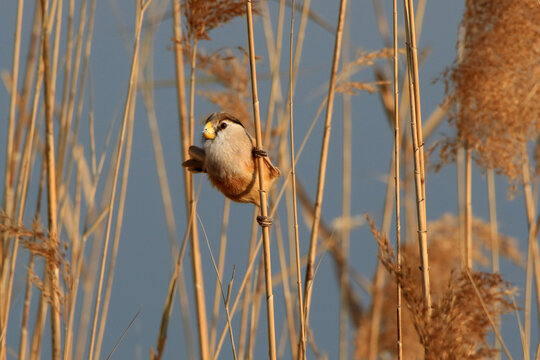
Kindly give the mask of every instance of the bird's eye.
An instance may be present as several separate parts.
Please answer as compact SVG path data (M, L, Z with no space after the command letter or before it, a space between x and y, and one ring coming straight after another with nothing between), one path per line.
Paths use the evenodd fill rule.
M226 128L228 125L226 122L222 122L220 125L220 129L222 129L222 130Z

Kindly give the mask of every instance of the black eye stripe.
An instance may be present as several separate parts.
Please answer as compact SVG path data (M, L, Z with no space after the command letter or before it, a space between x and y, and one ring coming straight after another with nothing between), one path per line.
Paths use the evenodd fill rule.
M227 122L225 121L229 121L231 122L239 125L243 128L245 129L245 128L244 124L237 119L229 117L221 121L220 122L217 127L217 131L225 129L227 126Z
M228 117L222 120L223 121L229 121L233 123L237 124L243 127L244 128L245 128L243 123L241 122L237 119L233 117Z

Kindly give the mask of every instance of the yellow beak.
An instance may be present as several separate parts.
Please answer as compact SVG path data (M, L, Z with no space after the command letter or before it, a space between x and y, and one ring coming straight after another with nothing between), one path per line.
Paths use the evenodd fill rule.
M203 132L203 136L207 139L214 139L216 135L215 132L215 131L211 123L209 121L205 126Z

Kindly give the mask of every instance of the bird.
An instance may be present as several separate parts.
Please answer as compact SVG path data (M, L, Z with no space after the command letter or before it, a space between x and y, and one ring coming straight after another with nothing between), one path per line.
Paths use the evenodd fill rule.
M268 191L275 180L281 176L281 171L273 165L265 151L256 147L253 138L241 121L231 114L226 112L214 112L207 117L202 134L202 147L191 145L188 150L190 158L181 164L193 173L207 173L210 183L228 198L236 202L250 203L260 207L259 179L257 157L261 157L263 180L264 178L263 190Z

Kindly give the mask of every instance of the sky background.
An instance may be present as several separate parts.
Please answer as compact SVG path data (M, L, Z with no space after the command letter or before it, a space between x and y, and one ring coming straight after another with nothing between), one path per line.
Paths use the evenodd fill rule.
M135 314L141 312L112 357L118 359L146 359L150 347L155 347L161 315L171 275L172 261L155 161L145 108L139 95L135 116L134 141L124 220L106 333L102 349L103 357L109 353ZM97 149L102 149L111 119L116 119L115 132L120 122L129 78L134 22L134 3L98 0L87 90L93 97ZM352 98L353 164L352 215L371 214L380 225L386 187L384 180L392 153L393 133L385 117L377 94L362 93ZM154 74L157 84L154 94L158 122L165 158L179 241L183 238L186 222L180 152L176 92L174 86L174 55L172 51L172 20L169 9L154 38ZM438 80L445 69L454 62L457 29L464 7L464 1L427 1L419 49L427 54L420 70L421 101L424 120L442 102L445 86ZM310 20L308 25L294 102L296 143L303 138L326 92L331 66L334 35ZM331 258L324 254L315 281L310 322L318 348L331 358L337 358L339 291ZM329 223L341 214L341 175L342 101L336 97L322 216ZM246 265L251 226L244 226L251 221L252 205L232 204L226 267L222 278L229 280L236 266L236 279L242 278ZM455 165L448 165L437 173L427 173L427 220L435 220L447 212L457 214L457 191ZM350 54L359 50L374 51L383 47L371 1L350 1L348 12L350 23ZM517 238L524 253L527 230L524 201L520 190L512 201L508 199L506 179L497 177L497 197L500 232ZM211 187L204 176L196 175L195 184L203 183L198 209L214 255L219 253L219 237L224 197ZM354 267L368 278L372 277L376 264L377 246L366 225L352 231L350 260ZM299 177L313 199L316 188L323 119L319 119L297 167ZM0 0L0 72L10 71L12 64L13 38L16 1ZM211 31L211 41L201 41L200 48L208 52L225 47L247 47L245 18L237 18L232 23ZM261 76L258 86L263 120L269 95L270 82L264 75L270 71L261 18L255 19L256 52L261 58L256 69ZM16 324L19 320L24 287L26 255L22 256L15 279L13 308L7 340L10 346L16 348L18 343ZM164 358L183 358L186 354L178 306L175 304ZM472 186L474 214L488 221L487 187L484 175L475 167ZM208 250L201 233L201 249L209 314L212 308L215 276ZM511 315L504 318L503 336L513 356L520 357L521 351L517 320ZM337 22L339 1L312 0L312 10L335 28ZM290 8L286 8L281 65L283 92L287 85ZM5 149L9 96L5 86L0 86L0 121L1 148ZM524 289L524 271L503 260L501 274L519 288ZM263 305L258 333L255 358L266 357L266 318ZM276 326L279 342L284 316L283 293L278 287L275 291ZM25 4L22 54L26 54L34 4ZM195 101L195 119L202 119L219 108L198 96ZM310 228L300 215L301 250L304 255L308 250ZM195 316L190 267L186 261L185 269L193 320ZM270 14L275 33L278 2L269 0ZM272 248L274 273L280 272L276 246L273 240ZM373 81L372 70L363 70L356 78L363 81ZM435 139L452 132L444 123L436 131ZM227 338L221 358L232 358ZM81 129L80 141L87 148L87 128ZM533 347L538 339L537 323L533 321ZM369 295L359 290L364 305L369 305ZM278 210L285 220L286 209L282 201ZM386 14L391 15L391 1L386 1ZM198 123L195 133L196 143L202 126ZM233 295L238 289L241 280L235 280ZM84 105L83 120L88 117L88 106ZM203 90L213 86L202 83L199 89ZM295 22L297 29L301 16L297 14ZM2 150L0 167L4 168L4 158Z

